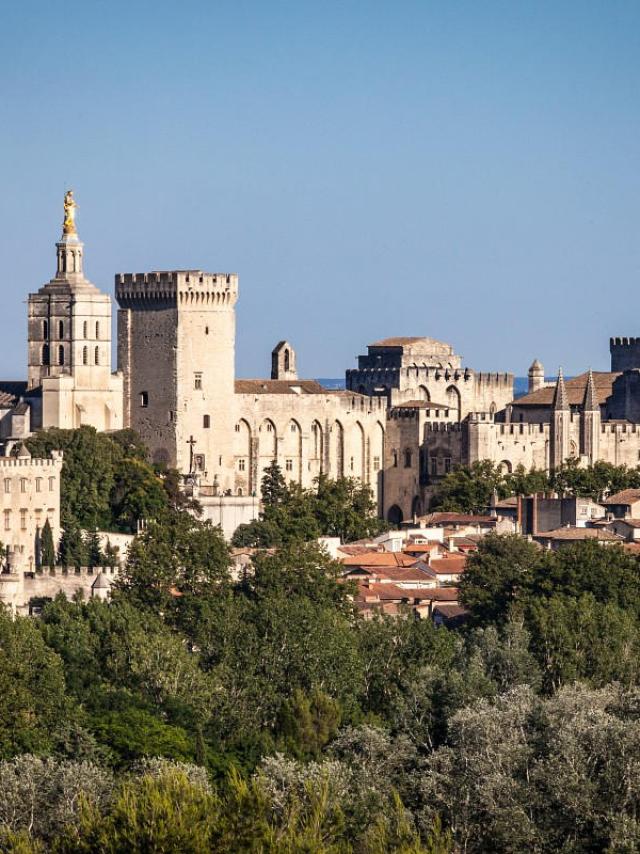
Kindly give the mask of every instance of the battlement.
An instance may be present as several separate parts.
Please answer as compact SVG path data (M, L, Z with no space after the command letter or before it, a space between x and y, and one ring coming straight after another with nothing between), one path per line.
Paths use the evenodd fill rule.
M640 434L640 425L635 423L623 422L605 422L601 424L601 433L614 435L631 434Z
M503 387L507 386L512 387L514 382L514 374L506 372L504 373L480 372L474 374L476 383L481 384Z
M238 290L238 276L234 273L208 273L198 270L186 270L182 271L155 271L147 273L134 273L116 274L115 279L115 287L116 299L121 307L139 306L148 302L158 302L174 306L195 304L199 306L233 304L237 298Z
M51 567L42 567L31 573L25 573L25 575L36 578L48 576L51 577L61 576L90 577L96 577L101 574L111 577L117 576L119 571L118 567L89 567L85 566L79 567L58 565Z
M463 424L456 422L433 422L431 423L425 423L424 428L425 434L430 433L460 433L463 429Z
M632 337L612 337L610 340L611 372L622 372L628 370L640 369L640 338Z
M57 467L62 460L64 454L60 451L53 451L50 458L11 457L0 457L0 468L5 469L21 468L40 467Z

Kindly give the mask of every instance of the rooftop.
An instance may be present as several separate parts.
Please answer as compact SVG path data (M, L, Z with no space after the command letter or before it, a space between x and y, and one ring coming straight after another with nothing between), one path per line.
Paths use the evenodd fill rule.
M621 505L632 504L640 501L640 489L629 488L621 491L610 496L601 502L603 505Z
M552 406L556 388L555 383L520 397L513 401L513 406ZM593 372L593 377L598 404L603 405L611 394L614 381L619 377L621 373L609 372ZM570 379L564 379L569 404L576 406L582 405L584 398L589 372L586 372Z

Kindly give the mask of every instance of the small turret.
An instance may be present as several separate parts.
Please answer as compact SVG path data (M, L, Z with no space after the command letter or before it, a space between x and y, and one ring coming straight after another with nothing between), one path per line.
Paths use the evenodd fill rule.
M592 370L589 368L587 383L585 389L585 394L583 402L583 411L588 412L600 412L600 408L596 392Z
M272 352L272 357L271 380L297 380L296 357L295 351L288 341L283 340L278 343Z
M564 380L562 368L560 366L558 373L557 381L553 401L553 409L556 411L568 411L570 410L567 392Z
M528 389L529 393L535 391L544 386L544 368L541 362L536 358L531 365L528 372Z

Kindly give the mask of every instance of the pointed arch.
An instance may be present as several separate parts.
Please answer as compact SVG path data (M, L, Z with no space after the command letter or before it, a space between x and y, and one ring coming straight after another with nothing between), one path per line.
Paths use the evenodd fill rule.
M458 422L461 418L461 396L458 388L454 385L449 385L446 390L446 402L450 411L453 416L452 420L457 420Z
M330 464L330 472L336 479L344 477L344 429L340 421L336 420L331 429Z

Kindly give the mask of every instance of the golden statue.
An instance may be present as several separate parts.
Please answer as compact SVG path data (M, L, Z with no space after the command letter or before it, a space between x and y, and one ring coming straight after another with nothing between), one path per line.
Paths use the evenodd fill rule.
M73 190L68 190L65 195L64 200L64 211L63 234L74 235L76 234L75 217L76 208L78 207L73 197Z

